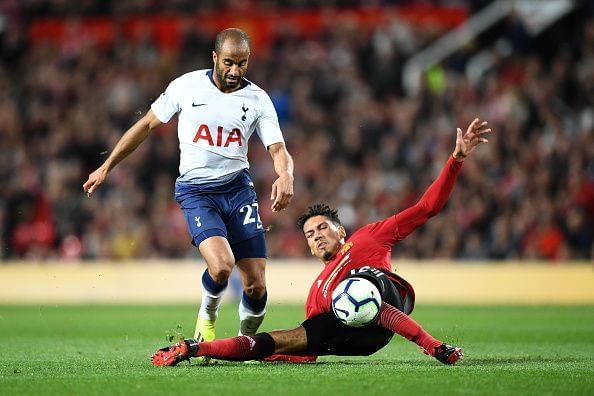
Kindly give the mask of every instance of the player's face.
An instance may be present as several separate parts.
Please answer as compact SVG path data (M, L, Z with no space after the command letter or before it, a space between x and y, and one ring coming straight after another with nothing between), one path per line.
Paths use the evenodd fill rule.
M310 217L303 225L303 231L313 255L324 261L328 261L332 259L340 249L343 243L344 238L346 234L344 227L337 225L323 215Z
M219 53L213 52L213 57L215 80L222 92L232 92L239 88L242 80L246 73L248 65L248 61L250 53L248 45L237 45L229 40L224 42Z

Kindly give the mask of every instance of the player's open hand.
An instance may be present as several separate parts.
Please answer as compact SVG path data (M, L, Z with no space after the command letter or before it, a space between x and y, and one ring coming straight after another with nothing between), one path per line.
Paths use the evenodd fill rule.
M107 176L107 170L102 166L90 174L87 180L83 185L83 189L87 194L89 198L94 191L94 190L106 180Z
M492 131L487 126L487 121L482 121L478 118L475 118L468 127L465 133L459 128L457 128L457 134L455 150L452 155L458 161L464 160L479 144L489 142L484 136Z
M292 199L293 195L293 176L287 173L285 173L278 178L272 185L271 200L273 200L272 209L273 212L278 212L282 210L289 205Z

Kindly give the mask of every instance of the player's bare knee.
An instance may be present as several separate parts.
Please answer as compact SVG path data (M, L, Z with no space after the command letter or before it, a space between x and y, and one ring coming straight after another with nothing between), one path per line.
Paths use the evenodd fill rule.
M231 275L232 267L222 266L218 266L220 267L215 267L211 269L209 267L209 271L214 281L220 284L221 284L227 281Z
M253 283L248 285L244 286L244 290L247 296L251 298L258 299L262 297L265 293L266 292L266 288L264 284L260 284Z

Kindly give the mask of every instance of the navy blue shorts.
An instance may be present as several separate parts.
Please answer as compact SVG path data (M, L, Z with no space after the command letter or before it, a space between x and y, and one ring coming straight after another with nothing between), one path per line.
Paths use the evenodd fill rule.
M235 191L219 193L196 192L194 186L185 184L176 183L176 198L184 214L192 240L192 244L199 246L202 241L213 236L220 236L227 239L232 249L236 261L245 258L267 258L264 230L259 214L259 205L253 187L247 186Z

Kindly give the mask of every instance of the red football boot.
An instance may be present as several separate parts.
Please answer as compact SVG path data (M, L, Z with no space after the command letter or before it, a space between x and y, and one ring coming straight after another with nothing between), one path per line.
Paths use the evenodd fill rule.
M453 346L447 344L443 344L435 348L435 352L434 357L439 361L444 364L449 365L455 365L459 360L463 359L463 351L461 348Z
M193 356L198 346L198 342L195 340L190 339L186 340L183 340L172 346L159 349L151 356L151 359L153 366L174 366L183 361L188 360Z

